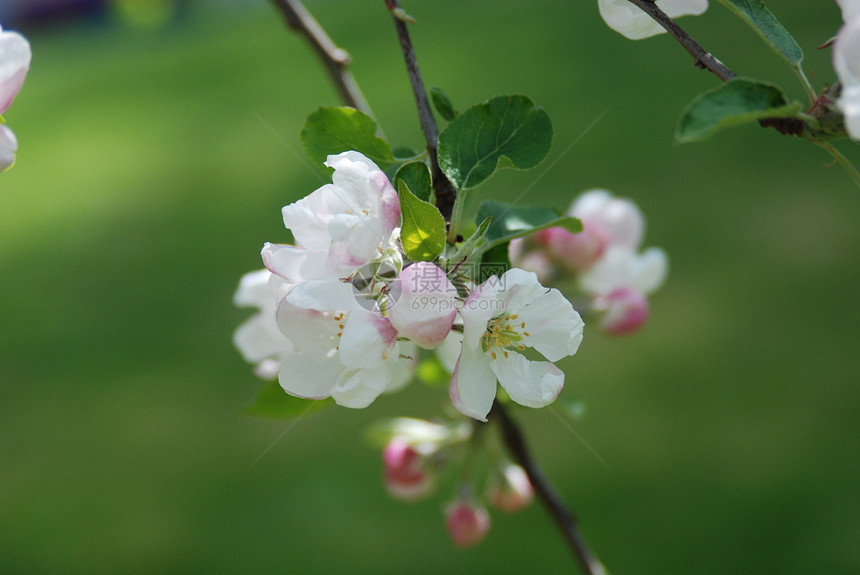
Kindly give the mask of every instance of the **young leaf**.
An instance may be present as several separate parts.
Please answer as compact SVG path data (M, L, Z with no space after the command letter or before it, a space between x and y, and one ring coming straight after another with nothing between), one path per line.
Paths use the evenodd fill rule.
M423 161L413 161L404 164L398 169L394 177L393 182L395 189L399 189L398 182L402 180L408 187L411 192L419 199L426 202L429 201L432 190L431 174L428 166Z
M319 411L334 404L330 397L323 400L312 400L300 398L287 394L276 380L266 384L259 390L254 402L244 410L246 414L270 418L283 419L295 418Z
M711 91L702 94L689 105L682 116L676 134L676 142L683 143L703 140L720 130L727 127L749 123L766 118L780 118L797 117L801 109L801 104L795 102L789 104L781 90L773 85L743 78L736 78Z
M478 245L484 238L492 221L492 217L487 217L479 224L474 232L462 243L454 254L447 260L457 266L460 263L471 256Z
M582 223L578 218L560 215L557 211L549 207L512 205L490 200L486 200L480 204L476 217L476 221L482 221L489 217L493 217L485 236L485 244L479 249L483 253L498 245L516 238L525 236L533 232L552 227L562 227L574 233L582 232Z
M352 150L360 152L373 161L382 169L393 162L392 153L388 142L376 136L377 124L373 119L362 112L348 107L322 107L308 117L301 133L301 139L310 158L321 165L326 161L328 155L341 153Z
M739 16L755 29L762 38L778 53L794 66L799 65L803 58L803 51L791 35L780 23L764 4L761 0L718 0L724 5Z
M433 87L430 91L431 98L434 106L438 113L447 121L453 120L458 114L448 96L440 88Z
M403 220L401 228L401 242L407 256L414 261L431 261L444 251L446 239L445 221L438 209L430 203L421 200L412 193L405 180L401 179L397 184L397 189L400 202Z
M528 169L540 163L549 151L552 138L552 126L548 115L525 96L515 95L498 97L470 108L453 119L439 137L438 155L440 167L459 191L477 186L491 176L499 165L521 169Z

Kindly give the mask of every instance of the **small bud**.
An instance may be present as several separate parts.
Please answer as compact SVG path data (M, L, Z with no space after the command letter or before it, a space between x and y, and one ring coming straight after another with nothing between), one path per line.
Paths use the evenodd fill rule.
M601 321L601 328L608 333L615 335L624 335L632 333L641 328L647 320L649 315L649 307L647 299L641 292L626 288L619 288L606 295L597 297L594 301L594 308L605 313Z
M475 545L483 539L490 527L490 519L486 510L472 505L465 501L461 501L447 508L446 515L446 525L450 535L455 544L461 547L469 547Z
M424 468L424 461L420 453L405 440L399 437L395 437L388 442L383 451L384 474L386 487L391 495L398 499L409 501L418 499L430 492L434 483L431 477Z
M500 475L499 482L490 490L489 500L492 505L504 511L513 512L520 510L529 504L533 497L533 488L523 468L517 465L508 464Z
M581 233L574 234L563 228L550 228L539 232L539 240L547 246L550 253L556 260L572 271L581 271L590 267L602 257L612 238L607 228L599 222L583 220L583 229Z

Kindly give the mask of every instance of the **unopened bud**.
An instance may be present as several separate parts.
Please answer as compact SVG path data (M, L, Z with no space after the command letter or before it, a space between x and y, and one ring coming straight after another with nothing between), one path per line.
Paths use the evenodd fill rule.
M489 515L485 509L473 506L467 502L461 501L449 507L446 512L446 525L449 533L455 544L461 547L469 547L475 545L483 539L490 527Z
M382 453L384 469L385 484L390 494L399 499L409 501L417 499L429 493L432 488L432 479L425 469L423 459L420 453L406 441L396 436L388 442Z
M490 490L489 500L492 505L504 511L513 512L520 510L529 504L533 497L533 488L523 468L517 465L508 464L500 475L499 482Z
M641 328L647 320L649 315L649 307L647 299L641 292L627 288L618 288L607 295L595 297L594 309L605 313L601 321L601 328L608 333L615 335L624 335L632 333Z

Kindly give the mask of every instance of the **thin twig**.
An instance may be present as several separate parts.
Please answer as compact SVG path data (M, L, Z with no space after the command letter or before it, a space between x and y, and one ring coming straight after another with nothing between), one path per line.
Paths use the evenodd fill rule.
M403 11L399 4L398 0L385 0L387 8L391 11L416 103L422 131L425 137L429 159L431 164L432 181L436 199L436 205L446 221L450 222L457 193L455 188L441 169L438 163L437 149L438 143L438 129L429 102L426 91L405 21L403 17Z
M685 50L693 56L696 66L711 72L725 83L738 76L734 72L700 45L672 19L656 5L654 0L627 0L642 10L661 26L680 43ZM771 127L785 135L802 135L805 125L803 121L797 118L765 118L758 122L763 127Z
M679 42L693 57L696 65L700 68L709 70L726 83L737 75L701 46L684 30L658 7L653 0L627 0L645 12Z
M596 555L588 546L578 527L576 518L568 509L552 485L545 477L533 458L522 433L517 425L510 417L499 402L495 401L490 413L491 420L497 419L501 425L502 438L509 451L517 462L525 471L538 498L548 511L560 529L565 539L584 572L588 575L605 575L606 571Z
M289 27L302 33L317 53L330 75L339 93L347 105L357 109L373 117L372 111L353 76L349 68L351 57L347 52L336 45L299 0L272 0L273 4L280 10Z

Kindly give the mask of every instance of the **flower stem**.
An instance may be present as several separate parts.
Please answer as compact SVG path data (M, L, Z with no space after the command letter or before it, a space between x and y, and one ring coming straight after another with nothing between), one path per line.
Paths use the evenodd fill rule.
M438 139L438 130L430 106L426 91L408 31L404 13L397 0L385 0L388 8L391 13L404 57L417 108L422 131L425 137L431 170L432 182L436 200L436 205L446 221L450 222L454 205L457 195L457 191L439 166L437 153Z
M588 546L578 528L576 516L569 511L551 483L547 480L535 461L516 422L510 418L501 403L495 401L490 413L491 420L498 420L501 426L502 439L515 460L525 471L538 498L545 507L557 525L582 569L586 575L606 575L606 570L596 555Z
M289 27L302 33L317 53L330 75L340 95L347 105L357 109L373 117L372 111L349 68L351 58L349 53L337 46L299 0L272 0L273 4L283 15Z

